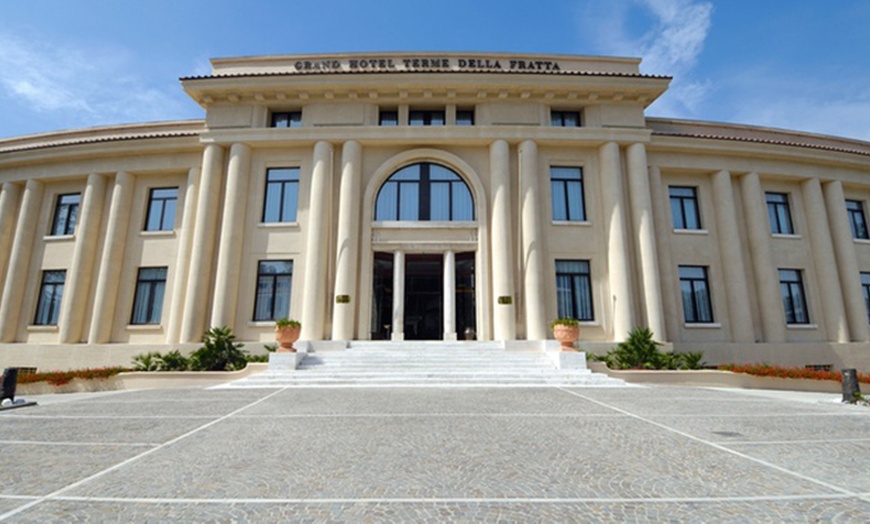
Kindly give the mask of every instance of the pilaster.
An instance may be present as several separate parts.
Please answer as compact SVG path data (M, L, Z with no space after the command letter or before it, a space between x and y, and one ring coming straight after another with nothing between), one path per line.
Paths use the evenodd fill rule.
M628 248L626 240L626 223L621 164L619 146L614 142L608 142L599 147L599 166L601 178L602 198L607 238L608 269L610 292L610 303L602 304L613 314L613 340L618 341L624 340L634 323L629 271Z
M362 149L358 142L351 140L344 143L342 149L342 167L339 192L338 220L336 258L335 297L333 301L332 340L353 340L356 329L355 312L359 306L360 298L357 294L358 253L360 218L360 201Z
M505 140L497 140L490 145L490 169L492 200L491 231L492 275L493 282L492 297L494 332L494 340L514 340L516 336L516 324L514 276L513 263L514 258L512 242L513 229L512 222L509 145Z
M23 195L10 255L0 308L0 342L13 342L16 338L23 297L27 280L28 267L30 262L37 225L44 192L44 184L32 179L27 181Z
M313 153L313 165L310 188L309 205L306 227L306 244L303 287L302 314L302 326L301 339L306 340L320 340L324 337L325 313L325 298L327 294L327 217L330 192L330 179L332 175L332 161L333 147L329 142L316 142Z
M539 201L540 196L539 179L538 152L537 144L533 141L528 140L521 143L519 147L520 203L521 211L522 250L524 290L524 304L526 324L526 340L544 340L548 338L548 324L546 316L544 292L545 287L543 258L544 242L540 220L541 215Z

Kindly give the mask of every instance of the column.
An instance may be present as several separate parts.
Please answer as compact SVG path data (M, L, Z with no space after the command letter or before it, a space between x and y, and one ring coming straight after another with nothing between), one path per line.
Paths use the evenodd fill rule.
M66 274L63 298L59 318L60 343L82 343L84 316L90 292L98 235L101 224L101 214L104 202L107 182L104 176L91 174L88 178L79 212L73 256L70 267Z
M330 197L330 180L332 173L332 157L333 149L330 143L322 141L315 144L313 155L313 164L306 229L306 244L303 289L302 312L302 326L301 339L306 340L321 340L324 335L325 299L327 292L327 241L328 233L326 229L329 197Z
M522 246L526 331L526 340L544 340L548 338L548 322L546 316L544 292L545 285L543 256L544 242L540 221L540 207L538 202L540 193L538 157L537 143L527 139L519 145L519 163Z
M496 140L490 147L490 160L492 196L491 231L491 250L493 287L492 292L494 340L516 340L516 324L514 278L512 237L513 231L511 198L509 144L503 140Z
M774 343L786 341L786 328L777 269L774 264L770 241L770 224L763 192L758 173L749 173L741 178L741 188L749 237L759 307L762 323L764 341Z
M214 255L215 239L223 174L224 148L215 144L210 144L205 147L193 234L190 261L190 270L186 291L184 311L179 342L196 342L200 340L205 330L205 322L208 305L208 292Z
M843 298L826 209L820 183L817 178L807 179L802 184L803 193L806 209L806 215L812 218L807 221L811 250L820 291L819 295L828 340L843 343L849 342L849 329L844 309Z
M653 218L646 150L642 143L633 143L626 149L629 192L640 263L647 326L653 333L656 340L663 341L667 339L659 274L658 259Z
M666 330L668 340L679 341L682 314L677 298L679 287L675 275L677 270L671 256L670 237L673 230L669 204L664 197L665 192L661 178L661 173L659 167L651 166L649 170L649 181L657 242L657 249L659 264L659 275L661 283L662 297Z
M455 279L456 271L454 251L449 250L444 253L443 274L443 310L444 340L457 340L456 325L455 319L456 315L456 288Z
M185 294L189 276L193 272L190 264L191 244L194 231L194 224L197 206L197 190L199 186L200 167L189 168L184 197L181 224L179 232L172 294L167 323L166 338L166 343L176 343L180 342L180 336L183 314Z
M870 329L868 325L866 306L863 302L858 262L850 227L845 207L845 198L841 181L835 181L825 184L823 190L836 258L842 294L852 341L867 342L870 338Z
M106 343L110 341L116 310L117 298L128 230L136 178L125 172L116 173L109 212L105 241L98 272L93 314L88 337L88 344L97 344Z
M631 300L629 270L628 250L626 242L625 215L622 176L619 147L615 142L608 142L599 147L599 166L602 184L602 201L605 214L605 226L607 230L607 242L609 281L612 303L604 305L613 312L613 341L623 341L633 326L633 308Z
M731 332L731 341L741 343L751 343L755 341L754 330L751 314L751 305L739 233L731 175L728 171L719 171L713 177L713 203L721 257L726 301Z
M336 254L335 299L333 305L332 340L352 340L356 331L355 314L360 298L356 295L357 285L359 229L360 225L361 179L361 159L362 149L358 142L351 140L344 143L342 150L342 167L339 192L339 207ZM339 300L339 296L348 298Z
M2 184L2 191L0 191L0 294L2 294L10 252L12 245L16 212L23 188L18 184L10 182Z
M44 184L35 180L29 180L26 184L15 230L15 234L10 255L0 308L0 342L13 342L16 338L20 312L24 294L37 224L44 191Z
M238 292L243 249L248 188L251 154L251 149L247 144L236 143L231 146L227 171L227 185L224 197L223 215L220 233L216 271L214 299L210 325L234 327L238 300Z
M393 272L393 311L391 331L391 339L400 341L404 339L404 324L405 276L405 255L403 251L397 251L394 253Z

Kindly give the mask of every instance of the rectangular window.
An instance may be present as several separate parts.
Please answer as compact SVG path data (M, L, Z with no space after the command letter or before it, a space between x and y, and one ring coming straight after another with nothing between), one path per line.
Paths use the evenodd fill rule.
M294 112L278 112L272 113L270 126L276 128L296 128L302 126L302 115L301 111L296 111Z
M550 170L552 207L552 217L554 221L586 221L582 171L581 167L564 167L552 166Z
M810 323L802 279L801 271L793 269L779 269L779 273L781 292L786 320L787 324L806 324Z
M299 184L299 168L268 168L267 173L262 222L267 223L296 222Z
M131 317L130 324L134 325L155 324L160 324L164 299L167 271L167 267L143 267L139 269Z
M398 112L395 110L381 110L379 113L379 126L398 126Z
M870 273L862 272L860 274L861 284L865 305L867 312L868 318L868 322L870 322Z
M846 207L853 238L856 239L866 239L870 238L866 224L863 201L846 200Z
M80 193L74 194L68 194L58 195L54 213L51 231L51 236L73 235L75 229L81 197Z
M178 195L178 188L154 188L150 190L148 209L144 231L171 231L174 226Z
M591 284L590 264L588 260L556 260L556 281L558 318L573 318L579 320L590 321L594 320Z
M474 110L457 109L456 114L456 126L470 126L474 125Z
M551 110L550 114L551 116L551 126L558 127L580 127L581 125L580 113L577 111L565 111Z
M64 286L65 278L65 270L50 270L48 271L43 271L35 317L34 322L35 325L57 325Z
M794 234L794 230L790 213L788 195L784 193L766 193L766 199L770 222L771 232L774 234Z
M276 320L289 315L292 280L293 261L260 261L258 267L257 283L254 312L254 321L260 321Z
M680 285L683 303L684 321L688 323L710 323L714 322L707 273L707 268L703 266L679 266Z
M698 230L702 229L698 204L697 191L695 187L688 187L670 186L669 191L673 228L677 230Z
M409 112L409 124L413 126L441 126L445 125L445 110L413 110Z

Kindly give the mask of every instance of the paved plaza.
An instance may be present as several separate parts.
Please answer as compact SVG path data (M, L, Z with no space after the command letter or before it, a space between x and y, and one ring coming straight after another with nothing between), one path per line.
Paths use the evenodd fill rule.
M327 522L480 522L705 522L865 522L870 520L870 409L825 402L762 397L738 391L668 387L552 388L377 388L171 389L47 397L38 406L0 412L0 519L15 522L259 522L282 521Z

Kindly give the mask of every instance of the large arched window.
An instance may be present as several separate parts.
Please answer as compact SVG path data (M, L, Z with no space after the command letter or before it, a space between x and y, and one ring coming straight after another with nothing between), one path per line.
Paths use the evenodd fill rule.
M399 169L381 186L376 202L375 221L469 221L474 220L473 198L467 185L457 173L441 165L425 162L410 165Z

